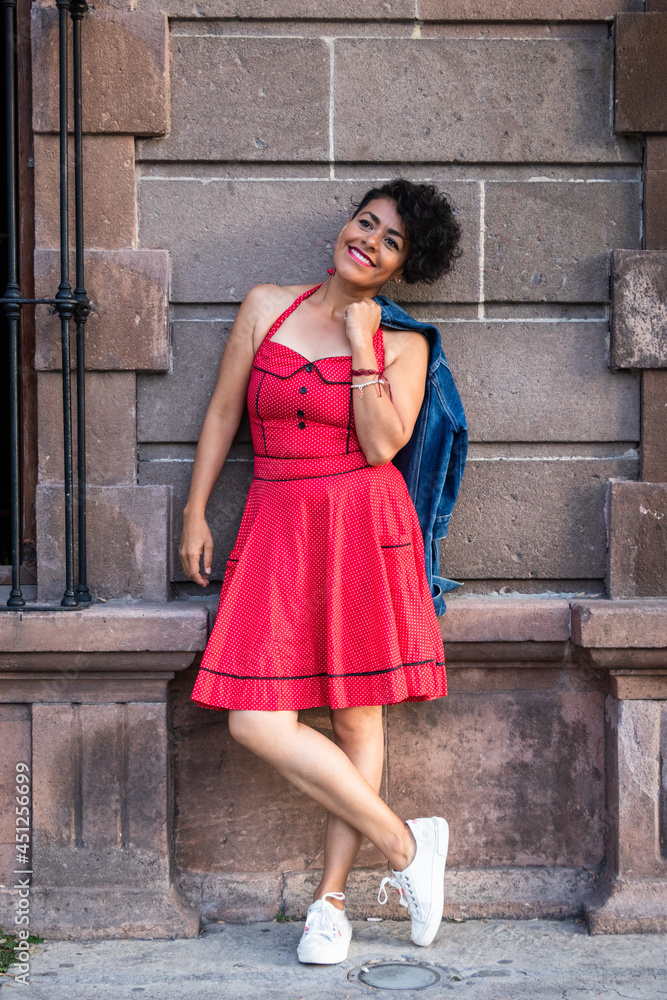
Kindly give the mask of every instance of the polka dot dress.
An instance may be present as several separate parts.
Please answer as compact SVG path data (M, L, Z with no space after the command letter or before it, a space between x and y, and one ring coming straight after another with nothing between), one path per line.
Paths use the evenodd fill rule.
M254 474L235 545L226 564L216 620L190 697L199 705L215 709L296 710L328 705L337 708L435 699L447 694L443 645L425 573L423 541L417 515L403 477L392 463L370 467L354 433L350 356L332 356L312 362L285 345L272 341L273 333L314 288L300 296L272 327L255 355L247 396L255 455ZM382 329L373 338L379 371L385 365Z

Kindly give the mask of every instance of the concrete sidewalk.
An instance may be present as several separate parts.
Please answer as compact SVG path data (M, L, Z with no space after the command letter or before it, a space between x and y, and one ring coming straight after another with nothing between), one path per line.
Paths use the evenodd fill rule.
M473 1000L667 1000L667 935L589 936L585 924L574 921L530 921L472 920L463 923L443 922L433 945L425 950L411 945L407 921L354 922L354 936L347 961L337 966L302 966L294 954L303 922L212 925L196 939L80 942L50 941L37 945L31 959L31 983L27 986L12 983L11 974L0 978L0 995L8 1000L22 990L34 1000L114 1000L136 998L140 1000L267 1000L354 1000L368 994L425 1000L432 996L458 997ZM347 978L354 968L379 960L421 961L436 967L442 979L436 985L422 990L377 990Z

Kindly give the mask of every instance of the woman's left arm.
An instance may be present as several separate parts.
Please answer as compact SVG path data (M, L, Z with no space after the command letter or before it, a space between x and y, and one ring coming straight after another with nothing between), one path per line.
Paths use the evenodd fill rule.
M352 376L353 408L355 431L363 452L371 466L388 463L410 439L424 396L429 350L427 338L417 333L405 331L394 338L399 353L384 369L384 375L391 385L392 399L386 384L382 384L382 396L378 394L378 385L365 386L361 394L354 388L355 384L371 381L376 375ZM381 309L372 299L365 299L348 307L346 314L346 332L352 348L352 369L376 369L377 363L372 338L380 325Z

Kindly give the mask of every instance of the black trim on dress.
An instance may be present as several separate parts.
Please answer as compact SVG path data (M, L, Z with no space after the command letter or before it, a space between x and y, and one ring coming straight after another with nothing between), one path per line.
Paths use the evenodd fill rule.
M327 473L316 475L293 477L277 478L275 479L266 477L262 477L254 475L253 478L259 481L280 482L298 481L300 480L316 478L324 478L348 473L358 471L361 469L370 468L370 464L360 466L332 473Z
M346 454L350 453L349 452L351 430L353 414L353 395L352 390L349 395L349 399L348 420L347 429Z
M303 370L306 366L300 366L285 376L269 369L265 369L257 365L253 364L254 369L264 373L272 375L277 378L284 380L291 378ZM313 365L313 370L317 371L320 378L325 384L332 385L344 385L349 386L352 384L351 380L329 380L324 377L317 366L318 365Z
M265 449L265 455L268 455L268 450L264 426L264 421L258 410L258 403L260 390L264 380L266 372L261 377L257 390L255 404L255 408L258 419L259 419L263 437Z
M286 681L312 679L320 677L335 678L366 676L392 672L402 668L430 664L437 666L445 666L444 662L428 660L403 663L393 667L367 671L349 672L337 674L332 674L325 672L307 675L283 676L238 675L201 666L199 669L216 674L240 680L280 681Z

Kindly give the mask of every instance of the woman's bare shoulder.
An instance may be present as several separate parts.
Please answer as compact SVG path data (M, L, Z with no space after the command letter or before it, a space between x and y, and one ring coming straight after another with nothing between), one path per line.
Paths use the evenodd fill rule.
M424 363L428 362L429 345L427 337L419 331L414 331L383 327L383 336L385 352L385 366L387 367L399 358L407 357L418 358Z
M273 284L261 284L253 287L248 291L242 303L239 313L243 315L244 325L251 330L253 337L257 336L261 339L273 323L292 303L299 295L313 287L313 284L280 286Z
M251 288L243 300L254 309L264 312L278 309L282 306L284 311L299 295L313 287L313 284L280 286L273 284L260 284Z

